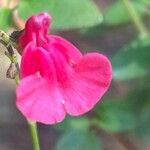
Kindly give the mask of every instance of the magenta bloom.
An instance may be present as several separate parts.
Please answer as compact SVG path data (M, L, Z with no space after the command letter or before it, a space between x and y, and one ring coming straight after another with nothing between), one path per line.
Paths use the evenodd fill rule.
M77 116L85 113L92 109L94 106L101 98L108 88L110 84L112 77L112 70L111 65L109 61L105 56L98 53L89 53L85 55L82 55L79 50L66 40L58 36L54 35L48 35L48 29L51 22L51 17L46 13L42 13L40 14L29 18L26 23L25 29L21 36L20 35L19 44L23 51L20 71L21 81L17 88L17 107L23 114L27 119L47 124L52 124L60 122L64 119L65 115L68 114L73 116Z

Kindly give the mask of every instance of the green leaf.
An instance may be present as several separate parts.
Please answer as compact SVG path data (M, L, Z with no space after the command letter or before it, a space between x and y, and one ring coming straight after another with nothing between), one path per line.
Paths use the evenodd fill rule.
M133 112L130 104L125 100L110 100L102 103L98 109L96 109L96 112L98 115L96 122L95 122L98 127L102 128L107 131L110 132L121 132L130 130L135 128L136 126L136 121L135 116Z
M150 73L150 37L149 37L142 40L137 40L128 45L127 45L120 50L112 59L113 69L114 75L114 79L121 80L127 80L139 77L146 75Z
M143 138L150 137L150 116L149 118L150 110L150 86L149 82L150 84L150 80L149 78L144 81L144 79L142 80L142 84L138 85L137 88L130 92L129 96L128 97L130 100L132 104L132 107L136 115L137 121L137 126L135 130L135 133L139 136Z
M150 111L150 101L144 106L146 107L141 108L141 110L138 116L138 125L136 129L136 133L141 137L145 137L143 138L148 137L149 139L150 135L150 115L149 117Z
M11 10L7 8L0 8L0 30L2 30L7 31L8 29L12 24L12 19Z
M115 3L109 8L108 9L105 13L104 16L104 23L108 25L118 25L130 22L131 20L131 18L128 12L126 7L124 5L122 1L119 1L118 3L118 1ZM132 1L134 7L140 16L143 16L144 14L143 8L141 6L137 1Z
M78 118L67 116L63 122L54 126L56 129L63 130L68 131L66 130L73 129L84 129L84 130L89 128L89 122L88 118L81 116L83 117L78 117Z
M102 15L96 5L90 0L49 0L51 1L44 0L36 2L38 1L36 0L21 0L19 4L19 15L24 19L36 13L38 13L42 11L46 11L50 13L52 16L53 20L52 27L56 29L66 29L75 28L88 27L96 25L101 23L103 18L102 19Z
M57 150L84 150L82 149L89 150L101 150L100 138L99 140L96 136L96 135L90 132L83 130L72 130L67 132L62 136L58 142L56 149Z
M143 0L141 1L148 5L150 5L150 1L148 0Z

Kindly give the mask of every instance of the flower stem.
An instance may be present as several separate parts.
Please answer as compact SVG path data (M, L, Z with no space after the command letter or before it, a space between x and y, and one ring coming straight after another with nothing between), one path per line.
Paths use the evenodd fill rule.
M38 135L37 128L37 124L34 122L28 121L29 126L32 139L33 146L34 150L40 150L39 140Z
M127 9L129 14L131 17L136 27L139 32L139 36L142 38L144 38L148 36L148 31L141 19L138 13L138 11L137 13L133 6L130 0L123 0L123 2Z
M12 40L9 35L6 34L8 33L3 32L5 31L0 30L0 43L2 43L7 49L9 51L4 54L9 58L11 62L16 64L17 65L18 73L14 75L16 76L15 77L14 79L17 85L18 83L19 85L19 79L20 81L19 75L19 69L17 57L12 48L13 47L8 47L12 45L15 49L16 48L18 47L16 43L13 41ZM34 150L40 150L39 141L37 129L37 127L36 123L29 121L28 122L31 134L32 141Z
M0 31L0 42L6 46L9 44L10 44L16 49L18 49L18 45L13 41L12 40L8 34L1 30Z
M20 80L19 78L19 74L16 75L14 80L15 80L16 85L18 85Z

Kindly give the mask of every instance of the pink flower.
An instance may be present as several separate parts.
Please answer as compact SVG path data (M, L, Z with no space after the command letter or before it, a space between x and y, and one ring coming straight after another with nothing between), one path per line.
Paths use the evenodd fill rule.
M17 88L17 107L27 119L47 124L52 124L60 122L64 119L65 115L68 114L73 116L77 116L85 113L92 109L95 105L101 98L107 90L110 84L112 77L112 70L111 65L108 59L104 55L97 53L87 53L86 55L82 55L79 50L66 40L58 36L54 35L48 35L48 29L51 22L50 16L46 13L42 13L38 15L30 17L27 21L24 31L20 37L19 42L21 48L23 49L22 56L20 72L21 80Z

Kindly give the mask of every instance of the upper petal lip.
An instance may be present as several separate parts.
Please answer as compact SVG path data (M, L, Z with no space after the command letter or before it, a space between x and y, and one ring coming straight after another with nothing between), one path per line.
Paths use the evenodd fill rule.
M46 12L42 12L44 13L41 13L38 15L30 17L27 22L26 27L28 27L32 29L33 30L44 29L48 30L51 20L51 18Z

